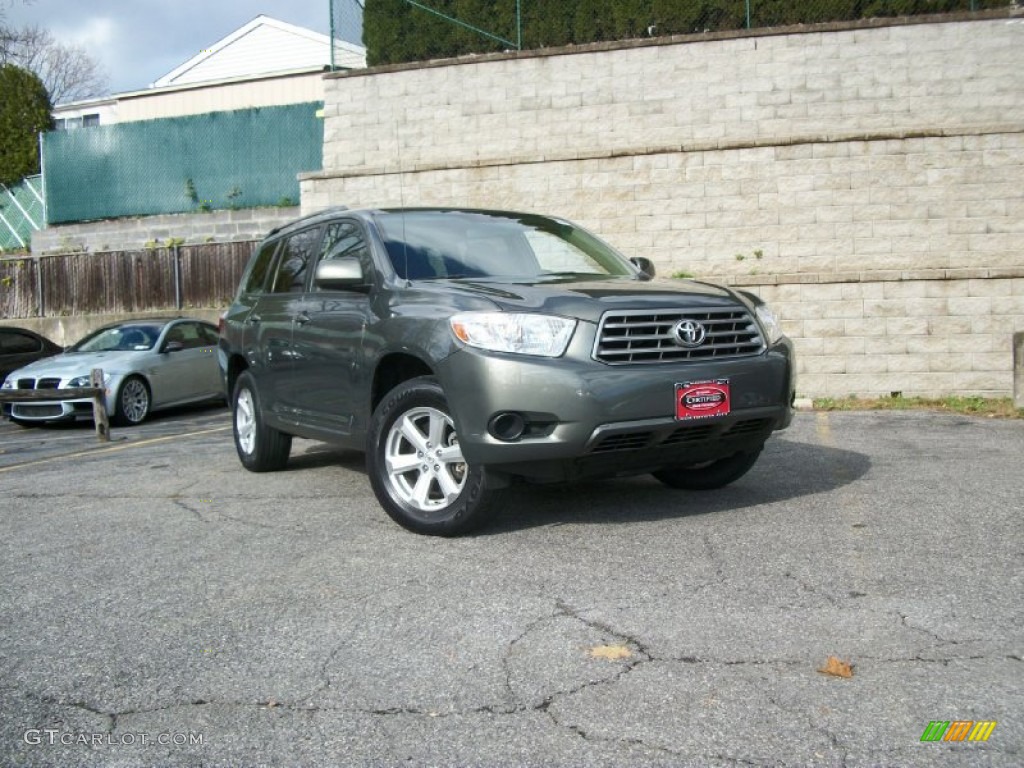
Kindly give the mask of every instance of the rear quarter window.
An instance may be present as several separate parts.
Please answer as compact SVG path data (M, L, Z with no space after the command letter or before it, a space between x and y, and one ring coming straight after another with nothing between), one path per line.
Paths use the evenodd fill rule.
M279 241L274 241L263 245L254 259L244 284L243 291L247 293L258 293L263 291L267 282L267 278Z

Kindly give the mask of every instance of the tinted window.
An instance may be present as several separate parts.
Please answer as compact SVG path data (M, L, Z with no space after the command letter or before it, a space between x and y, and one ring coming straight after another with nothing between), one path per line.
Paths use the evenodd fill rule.
M365 262L368 255L365 241L359 228L354 222L346 221L341 221L328 224L320 251L322 259L339 259L347 257L356 257Z
M283 242L278 270L273 282L272 293L300 292L304 290L307 272L307 268L319 242L321 231L318 227L299 232L289 237Z
M176 324L168 333L166 342L178 342L186 349L198 348L217 344L217 334L215 330L205 325L199 323L185 322Z
M7 354L23 354L37 352L42 350L42 343L35 338L27 334L18 331L10 330L0 330L0 352Z
M264 245L254 261L244 287L244 292L261 292L264 288L266 284L266 280L278 242L273 242Z

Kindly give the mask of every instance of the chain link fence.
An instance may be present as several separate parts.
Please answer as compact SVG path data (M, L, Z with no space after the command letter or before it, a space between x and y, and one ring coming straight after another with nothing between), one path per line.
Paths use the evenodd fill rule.
M532 49L596 42L865 19L979 11L1011 7L1010 0L558 0L364 0L329 0L335 28L354 24L357 13L362 15L363 44L368 47L368 65L378 65L520 49Z
M33 233L45 226L41 175L25 177L19 184L9 187L0 183L0 253L7 251L28 250Z
M323 120L316 116L322 102L300 104L209 113L182 117L113 124L72 131L55 131L44 134L42 155L45 180L47 223L52 224L120 217L268 206L296 206L300 196L297 174L322 168Z

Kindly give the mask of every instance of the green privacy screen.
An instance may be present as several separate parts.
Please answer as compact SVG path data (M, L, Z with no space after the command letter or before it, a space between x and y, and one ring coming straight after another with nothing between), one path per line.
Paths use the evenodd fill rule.
M265 107L51 132L44 135L43 160L48 224L128 216L186 212L215 209L299 204L299 187L297 174L322 168L323 120L315 116L322 101L277 107Z

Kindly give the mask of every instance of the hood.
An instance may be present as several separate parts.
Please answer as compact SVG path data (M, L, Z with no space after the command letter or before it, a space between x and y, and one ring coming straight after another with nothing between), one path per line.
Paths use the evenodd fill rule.
M472 299L486 299L504 311L528 311L576 318L596 323L604 313L610 310L732 306L746 303L735 294L721 286L689 280L639 280L628 277L585 279L559 277L555 279L528 281L493 278L485 280L440 280L417 283L415 287L425 294L443 293L459 304Z
M89 374L93 368L101 368L105 374L121 372L128 369L137 367L140 359L151 353L151 351L109 351L105 352L70 352L43 359L8 374L8 380L25 377L42 378L69 378Z

